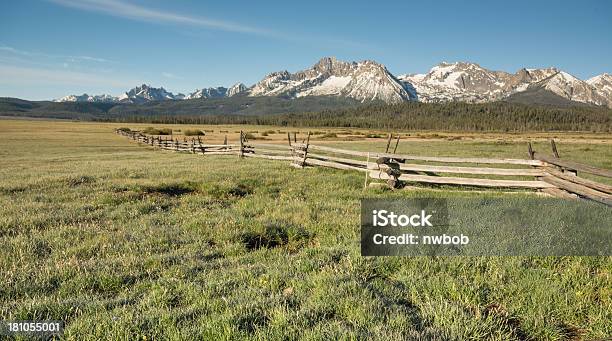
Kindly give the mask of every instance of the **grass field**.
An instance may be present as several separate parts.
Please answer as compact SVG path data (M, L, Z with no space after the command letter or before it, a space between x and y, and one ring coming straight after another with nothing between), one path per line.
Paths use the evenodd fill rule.
M608 257L463 257L361 258L359 248L359 199L365 197L394 198L420 196L504 197L510 207L524 198L537 199L542 214L567 214L568 201L529 194L467 193L448 191L363 189L363 174L325 169L294 169L283 162L222 156L200 156L152 150L113 133L113 128L146 126L48 121L0 120L0 319L58 319L66 322L66 339L297 339L416 339L566 340L603 338L612 335L612 259ZM561 157L612 169L612 138L608 135L561 134L513 135L486 135L415 132L400 143L399 152L449 156L462 155L525 158L527 140L536 141L535 149L548 152L547 138L557 136ZM272 141L282 141L291 127L218 127L173 126L177 129L214 130L205 137L212 142L237 131L278 131L265 137ZM326 143L373 151L384 149L385 138L342 138L319 138ZM584 207L610 220L610 209L584 201Z

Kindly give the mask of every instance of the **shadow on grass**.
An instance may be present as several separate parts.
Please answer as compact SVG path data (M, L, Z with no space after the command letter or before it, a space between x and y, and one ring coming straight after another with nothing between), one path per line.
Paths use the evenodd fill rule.
M180 183L163 184L155 185L143 186L139 188L140 192L144 194L153 195L157 194L167 196L175 197L184 195L192 193L197 191L195 184L188 182Z
M274 222L266 225L263 231L247 231L240 236L240 240L245 246L248 251L252 251L264 248L271 249L277 247L285 246L289 249L298 249L304 246L314 237L313 234L301 227L297 227L283 222Z

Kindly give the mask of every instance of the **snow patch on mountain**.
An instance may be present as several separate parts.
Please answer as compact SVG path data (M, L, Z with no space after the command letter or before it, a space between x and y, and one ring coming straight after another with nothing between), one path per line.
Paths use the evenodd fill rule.
M474 63L458 62L454 63L442 63L432 68L426 75L404 75L399 77L402 81L414 85L419 101L428 102L463 101L468 102L488 102L503 99L515 93L522 92L535 87L541 87L569 100L598 105L612 105L612 95L606 92L604 77L595 78L588 82L583 81L566 72L553 68L536 69L532 68L524 68L513 74L501 71L494 71L486 69Z
M382 65L373 61L351 62L340 61L333 57L326 57L317 62L313 67L294 73L283 71L275 72L268 75L249 90L249 96L274 96L278 95L294 97L329 95L353 98L362 102L379 100L389 103L396 103L415 98L406 90L401 82L397 79Z
M141 86L138 86L123 94L118 97L118 102L134 103L138 104L143 103L150 101L161 101L168 100L181 99L180 97L185 95L176 96L170 92L166 91L163 87L157 88L152 87L146 84L142 84Z
M218 87L214 88L210 88L202 89L198 89L192 93L185 97L185 99L210 98L217 98L226 97L228 89L224 87Z
M419 100L425 102L463 101L472 102L481 102L493 100L500 98L505 84L504 81L509 75L504 72L491 71L473 63L458 62L456 63L442 63L432 68L428 73L420 75L404 75L399 77L402 81L412 84L416 90Z
M117 101L116 97L104 94L102 95L92 95L84 94L82 95L70 95L54 100L56 102L90 102L111 103Z
M330 95L340 95L343 89L348 85L352 78L347 76L330 76L329 78L325 79L322 83L311 88L300 92L295 96L299 97L307 96Z
M593 77L586 81L588 84L597 89L601 96L605 98L609 107L612 107L612 75L606 73Z
M575 77L572 75L563 71L559 71L558 73L538 83L538 85L559 95L570 100L580 102L598 105L609 105L609 101L603 91L592 85Z
M226 95L227 97L231 97L238 94L245 92L248 88L242 83L241 84L240 82L233 85L227 90Z

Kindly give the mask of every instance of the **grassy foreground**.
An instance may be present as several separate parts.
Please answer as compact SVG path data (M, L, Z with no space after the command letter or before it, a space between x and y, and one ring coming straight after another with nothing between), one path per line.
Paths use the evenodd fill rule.
M359 252L359 199L363 197L450 196L469 195L453 192L363 190L363 174L323 169L295 170L283 162L225 157L206 157L151 150L112 133L112 124L0 120L0 245L0 319L59 319L66 322L66 339L297 339L373 338L384 339L534 339L551 340L600 338L612 335L612 258L585 257L363 258ZM523 142L440 141L414 141L401 147L441 155L477 155L525 157ZM574 141L559 151L568 158L610 168L611 144ZM562 199L541 198L553 212L564 207ZM383 141L360 141L356 148L373 150L383 145ZM469 196L497 196L475 192ZM526 194L514 194L507 200L513 200Z

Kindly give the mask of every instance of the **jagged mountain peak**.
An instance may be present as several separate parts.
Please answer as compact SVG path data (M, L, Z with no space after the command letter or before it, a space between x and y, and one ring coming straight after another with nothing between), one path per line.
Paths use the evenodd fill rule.
M488 70L475 63L459 61L460 62L443 62L431 68L429 72L423 75L409 75L401 77L402 80L409 83L414 86L419 100L427 102L441 102L455 100L471 102L481 102L500 98L506 81L510 74L504 72Z
M608 73L602 73L602 74L595 76L587 80L587 83L591 84L595 84L603 82L607 82L612 83L612 75Z
M453 62L443 61L438 64L431 69L431 70L439 68L451 67L466 68L482 68L479 64L471 62L463 61L457 61Z
M180 96L178 97L164 89L163 87L157 88L151 86L143 83L143 84L132 89L124 93L117 98L119 102L138 103L143 103L149 101L161 101L166 100L181 99Z
M387 102L399 102L412 99L411 95L397 79L381 64L372 61L348 62L339 60L334 57L326 57L321 59L310 68L293 73L283 71L270 74L251 88L249 92L249 96L259 96L280 95L292 97L298 97L320 95L329 95L349 97L362 101L381 100Z
M226 97L228 89L224 87L212 87L208 88L198 89L192 93L188 95L185 99L208 98L217 98Z
M590 78L587 82L589 85L597 89L601 96L605 98L609 107L612 107L612 75L608 73L604 73L597 76Z
M495 71L484 68L478 64L469 62L444 62L435 66L427 73L423 75L404 75L399 78L414 86L419 100L427 102L455 101L478 102L485 102L503 99L514 94L539 87L552 92L569 100L599 105L612 103L612 84L609 93L605 94L604 83L594 80L589 84L566 72L553 67L537 69L533 68L523 68L512 74L502 71Z
M559 71L549 77L537 82L535 86L541 87L565 98L573 101L593 104L598 105L606 105L610 106L612 103L612 98L609 93L606 92L605 85L601 89L596 85L600 84L590 84L589 82L583 81L572 75L563 71Z
M106 103L113 102L117 99L112 96L104 94L102 95L88 95L86 92L82 95L70 95L54 100L56 102L99 102Z
M267 78L272 78L287 79L289 78L291 74L287 70L283 70L281 71L277 71L269 73L266 77Z
M344 66L348 64L348 63L341 61L337 61L336 57L330 56L332 57L324 57L319 60L313 67L313 69L322 73L328 72L332 72L334 68L339 66L340 65Z
M232 97L233 96L244 92L248 89L247 86L240 82L239 82L237 83L236 83L229 88L226 93L228 97Z
M555 67L548 67L546 68L524 68L520 70L516 74L522 75L526 75L529 80L533 82L538 82L551 77L559 73L561 71Z

